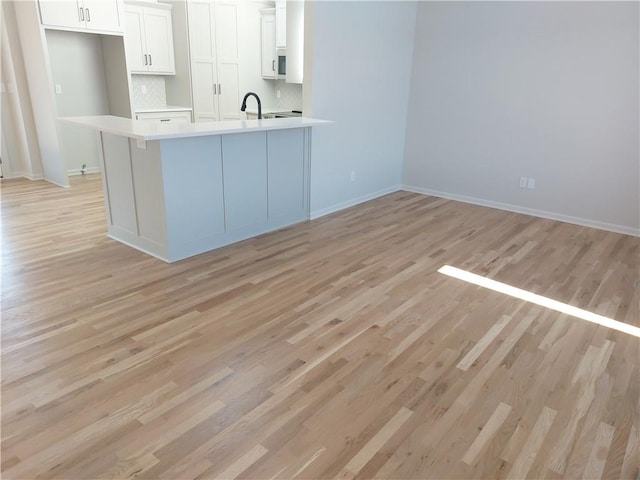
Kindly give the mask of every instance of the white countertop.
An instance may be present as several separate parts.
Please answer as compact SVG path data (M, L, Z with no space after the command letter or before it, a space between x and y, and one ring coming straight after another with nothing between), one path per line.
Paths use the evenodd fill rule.
M156 140L237 133L310 127L325 124L334 123L330 121L301 117L254 120L236 120L216 122L188 123L177 122L161 123L138 121L126 118L107 115L103 116L65 117L58 117L60 121L82 125L92 129L140 140Z
M135 106L135 113L152 113L161 112L182 111L189 111L193 110L189 107L185 107L170 105L165 105L159 106Z

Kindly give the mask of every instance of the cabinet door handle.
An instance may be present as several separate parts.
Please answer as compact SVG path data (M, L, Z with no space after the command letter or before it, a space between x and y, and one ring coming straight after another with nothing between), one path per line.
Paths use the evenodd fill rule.
M80 21L84 22L85 19L84 14L84 10L81 6L79 9L79 15Z
M272 60L272 71L276 72L275 71L275 60Z
M152 57L150 53L149 56L149 65L152 65Z
M213 84L213 89L214 95L217 94L217 88L216 84Z
M90 11L87 7L86 9L86 14L87 22L90 22L91 21L90 16Z
M218 94L222 95L220 94L222 93L221 91L221 84L218 84Z
M164 118L166 119L160 119L160 122L168 122L172 119L168 118Z
M148 65L148 58L147 54L144 54L144 64L147 65Z

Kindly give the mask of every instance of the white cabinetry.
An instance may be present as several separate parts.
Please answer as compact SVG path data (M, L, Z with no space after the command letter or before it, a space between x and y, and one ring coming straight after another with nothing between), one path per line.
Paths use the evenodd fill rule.
M155 4L146 2L145 7L139 3L126 3L125 8L125 24L126 28L125 39L127 60L131 73L138 74L175 74L174 52L171 15L171 6L159 3Z
M238 40L238 4L234 2L196 0L187 2L188 12L189 38L194 120L197 122L240 119Z
M159 111L157 112L140 112L135 115L137 120L150 120L159 123L191 123L191 112L187 111Z
M287 26L287 42L286 59L287 63L286 74L286 82L289 83L303 84L303 78L304 40L304 9L305 3L300 1L287 0L287 16L286 20Z
M274 9L261 10L261 73L263 78L268 79L276 79L276 65L277 61L276 52L276 17L274 13Z
M276 48L281 49L286 48L286 0L276 0L275 15L276 26L275 30L276 34Z
M56 28L95 31L105 33L122 33L123 29L120 15L122 6L117 0L38 0L42 25Z

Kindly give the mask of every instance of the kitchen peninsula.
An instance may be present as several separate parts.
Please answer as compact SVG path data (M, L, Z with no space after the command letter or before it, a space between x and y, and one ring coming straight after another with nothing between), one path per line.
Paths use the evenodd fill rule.
M60 117L60 121L81 125L98 131L101 155L100 162L104 189L109 237L168 262L172 262L309 219L309 200L311 127L331 122L302 117L291 118L194 123L155 123L112 116Z

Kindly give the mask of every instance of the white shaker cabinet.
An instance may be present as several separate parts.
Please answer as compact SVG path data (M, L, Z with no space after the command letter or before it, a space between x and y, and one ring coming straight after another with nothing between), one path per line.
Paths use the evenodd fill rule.
M115 0L38 0L42 25L63 29L83 30L107 33L123 33L123 28L121 18L121 12L122 4Z
M303 84L304 34L304 13L305 3L299 1L287 0L287 15L286 19L287 27L287 40L286 59L287 63L286 74L286 83Z
M282 49L286 48L286 29L287 25L286 20L286 0L276 0L275 5L275 17L276 25L275 29L276 35L276 49Z
M187 2L188 12L190 59L194 122L240 119L238 40L238 4L232 1L224 1L191 0Z
M191 112L187 111L159 111L157 112L136 112L135 116L136 120L149 120L158 123L191 123Z
M125 3L125 25L126 29L125 38L126 57L132 74L175 74L175 65L171 13L171 5L147 2L146 6L140 5L140 3Z
M274 9L266 9L261 11L261 73L263 78L268 79L276 79L276 68L277 59L276 54L276 18L274 14Z

